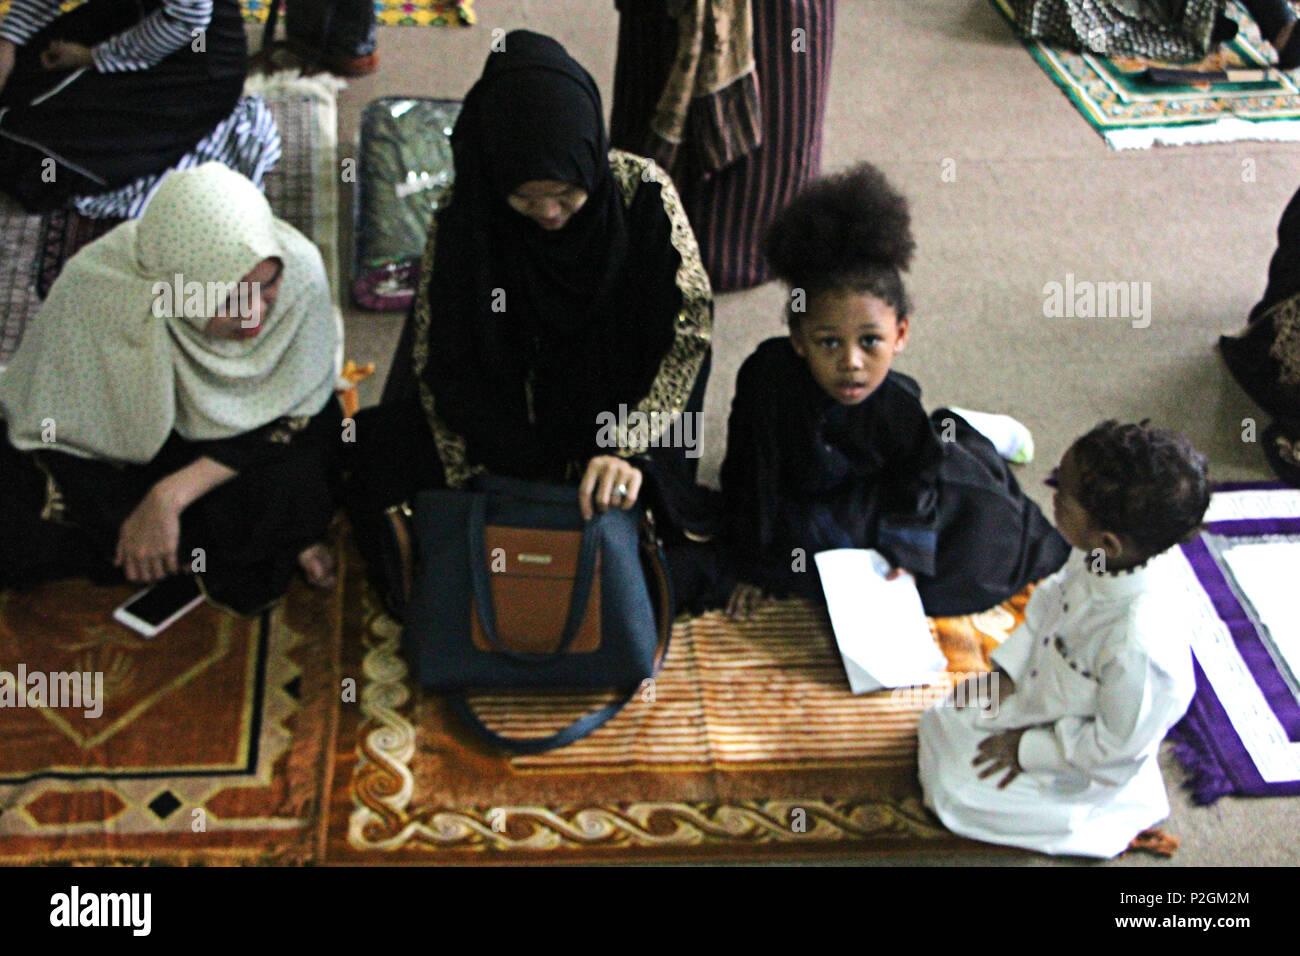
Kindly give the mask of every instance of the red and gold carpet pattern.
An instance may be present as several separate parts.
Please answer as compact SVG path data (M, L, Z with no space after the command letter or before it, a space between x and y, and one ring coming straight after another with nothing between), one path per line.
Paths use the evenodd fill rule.
M802 858L856 859L899 852L987 850L949 835L922 806L915 776L915 727L920 711L948 688L850 695L824 613L800 602L774 603L748 622L731 622L716 614L677 622L666 668L620 715L589 738L550 754L511 758L482 745L451 717L442 700L415 687L400 651L400 626L379 611L350 549L338 590L324 594L296 584L283 605L260 620L242 620L204 606L150 642L112 622L111 612L132 590L63 582L0 596L0 671L102 673L105 707L97 718L67 707L0 707L0 863L441 863L464 864L759 860ZM934 622L952 672L986 669L988 652L1022 619L1025 594L985 614ZM476 698L481 713L496 729L534 735L566 722L599 696Z
M112 610L137 589L95 587L81 580L52 583L26 593L0 592L0 670L15 674L90 672L102 675L102 714L64 706L0 707L0 864L45 862L298 863L314 858L338 707L339 593L321 593L297 586L282 606L258 619L241 619L204 605L150 641L112 620Z
M618 717L580 743L545 755L508 758L481 745L454 720L440 700L416 688L400 653L400 629L366 598L347 614L348 650L344 672L359 675L360 707L343 716L327 853L332 862L508 863L847 857L908 850L974 847L952 838L922 806L915 776L916 723L923 708L946 693L947 686L856 696L850 694L824 613L795 600L770 606L749 622L730 622L717 613L677 624L666 668ZM501 694L474 698L479 712L497 731L527 735L557 728L604 699L598 695L538 696ZM988 669L987 654L1023 618L1024 594L985 614L937 621L934 629L954 671Z

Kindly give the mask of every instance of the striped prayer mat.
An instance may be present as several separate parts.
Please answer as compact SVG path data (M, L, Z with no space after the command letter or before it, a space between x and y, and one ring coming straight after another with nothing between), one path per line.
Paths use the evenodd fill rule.
M1227 4L1240 29L1237 37L1197 63L1167 63L1130 58L1107 58L1089 53L1078 53L1034 41L1024 41L1029 53L1113 149L1255 140L1300 141L1300 87L1290 73L1276 73L1276 78L1257 82L1171 85L1150 83L1142 75L1149 66L1165 66L1211 73L1228 69L1258 69L1270 67L1273 57L1254 22L1237 1ZM995 6L1015 28L1009 0L989 0Z
M0 373L18 348L28 323L33 320L39 310L41 301L36 289L43 234L43 216L26 214L18 204L5 195L0 195Z
M748 621L733 622L716 613L677 622L665 667L614 720L577 744L542 755L507 757L484 746L459 724L439 698L426 694L412 680L400 650L400 627L380 611L369 592L349 591L344 673L358 676L358 706L343 709L326 855L334 863L464 863L702 861L862 856L903 851L989 849L951 836L921 805L915 765L916 727L921 710L945 694L951 684L855 696L850 693L825 612L800 601L776 602ZM493 694L472 698L484 721L500 732L540 736L610 698L606 695ZM987 670L989 653L1022 618L1027 592L986 613L932 622L952 671Z

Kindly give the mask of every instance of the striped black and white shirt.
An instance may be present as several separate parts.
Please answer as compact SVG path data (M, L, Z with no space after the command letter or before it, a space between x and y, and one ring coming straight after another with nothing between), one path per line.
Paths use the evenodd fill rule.
M96 45L92 50L95 70L102 73L146 70L183 47L193 43L210 22L213 0L163 0L161 7L141 20L138 24ZM12 0L10 10L0 25L0 36L22 46L60 14L60 0Z

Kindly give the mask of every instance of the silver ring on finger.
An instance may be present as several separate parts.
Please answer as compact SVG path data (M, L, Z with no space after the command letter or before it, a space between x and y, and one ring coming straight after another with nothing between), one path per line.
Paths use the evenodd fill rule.
M614 495L619 498L624 498L627 496L628 488L627 484L619 484L614 490Z

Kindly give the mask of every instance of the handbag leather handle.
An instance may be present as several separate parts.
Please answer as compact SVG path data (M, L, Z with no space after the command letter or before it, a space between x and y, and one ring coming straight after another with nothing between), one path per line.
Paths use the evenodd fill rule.
M581 739L605 724L627 705L639 690L639 686L621 699L583 716L554 734L539 738L509 738L496 733L479 718L463 694L451 694L446 698L458 717L483 739L500 749L523 755L531 755L562 747Z
M652 514L646 510L642 520L640 547L645 561L650 567L657 598L657 617L658 643L653 665L653 675L657 676L666 657L671 637L674 607L670 581L662 546L657 538Z
M481 624L486 638L496 651L520 663L537 666L548 664L566 653L576 638L585 617L594 581L596 560L599 549L602 515L597 515L587 522L583 530L577 567L561 640L555 651L544 654L530 654L513 651L504 645L497 631L495 607L491 591L486 546L488 493L478 493L472 502L468 536L472 588Z
M598 729L619 713L635 697L642 685L638 684L616 701L581 717L556 733L540 738L510 738L497 733L484 723L463 694L450 694L446 697L457 716L484 740L500 749L523 755L533 755L574 743ZM656 607L657 645L651 676L658 676L669 649L673 617L673 607L670 581L662 548L655 536L653 520L648 511L643 518L640 548L644 559L649 565L658 601Z

